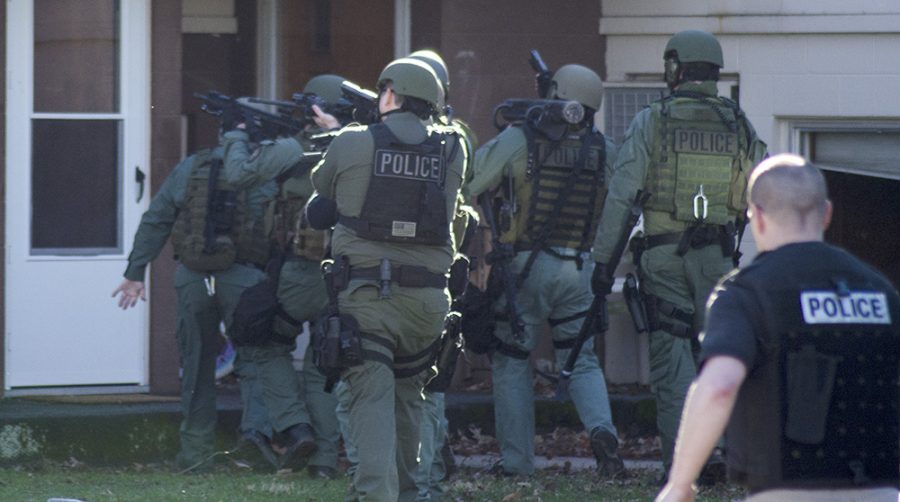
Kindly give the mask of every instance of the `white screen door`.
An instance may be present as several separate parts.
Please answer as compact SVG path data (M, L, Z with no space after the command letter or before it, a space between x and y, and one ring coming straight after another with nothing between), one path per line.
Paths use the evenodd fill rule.
M145 303L124 313L109 295L122 279L132 238L148 198L143 179L149 163L149 0L9 0L7 10L6 236L7 258L5 290L6 330L5 387L12 392L30 393L33 389L58 388L58 392L75 392L77 387L118 386L137 390L148 383L148 311Z

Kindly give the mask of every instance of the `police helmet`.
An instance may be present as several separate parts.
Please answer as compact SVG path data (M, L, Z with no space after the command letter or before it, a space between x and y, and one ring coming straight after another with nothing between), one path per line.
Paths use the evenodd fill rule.
M341 85L345 80L343 77L331 74L323 74L314 77L308 81L303 90L303 94L314 94L323 99L330 104L333 104L342 98Z
M387 65L379 76L378 83L379 88L387 82L391 81L391 88L396 94L420 99L431 105L436 111L444 107L444 94L442 85L437 76L430 66L420 60L409 58L400 58Z
M684 30L672 36L665 47L664 59L675 57L679 63L701 62L710 63L720 68L724 66L724 60L721 46L716 38L710 33L699 30Z
M584 66L575 64L569 64L561 67L554 74L551 81L551 96L556 99L573 100L579 102L584 106L598 111L602 102L603 90L603 81L596 72Z
M439 54L431 50L419 50L410 54L408 58L416 59L429 65L435 73L442 85L445 96L445 100L449 98L449 89L450 85L448 69L445 62Z

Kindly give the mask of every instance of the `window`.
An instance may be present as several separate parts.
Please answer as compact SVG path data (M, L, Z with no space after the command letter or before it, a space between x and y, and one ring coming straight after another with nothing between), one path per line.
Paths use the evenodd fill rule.
M618 145L622 144L627 130L635 115L649 104L663 97L666 91L665 85L650 87L604 87L604 123L603 132Z

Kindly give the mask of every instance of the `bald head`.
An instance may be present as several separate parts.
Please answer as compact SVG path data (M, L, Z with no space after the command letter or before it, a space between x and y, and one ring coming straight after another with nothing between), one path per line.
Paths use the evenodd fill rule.
M790 154L781 154L769 158L758 165L751 174L748 189L749 201L772 222L789 230L812 230L821 232L827 223L830 205L825 180L819 169L802 157Z

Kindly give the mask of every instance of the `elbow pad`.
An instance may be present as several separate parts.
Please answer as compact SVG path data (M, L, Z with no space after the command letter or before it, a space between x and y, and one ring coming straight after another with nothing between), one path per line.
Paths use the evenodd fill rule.
M308 203L305 210L307 219L311 227L317 230L326 230L331 228L337 223L338 217L336 202L333 200L316 194Z

